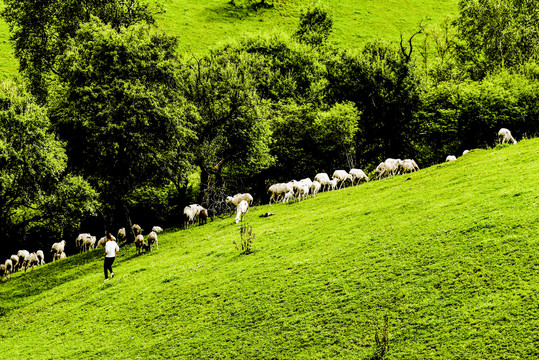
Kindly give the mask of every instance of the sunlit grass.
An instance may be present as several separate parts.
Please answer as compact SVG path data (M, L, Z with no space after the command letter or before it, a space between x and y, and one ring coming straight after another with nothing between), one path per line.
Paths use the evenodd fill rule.
M294 204L253 207L245 216L255 235L254 253L244 256L234 249L233 240L239 240L239 227L231 217L182 231L168 231L159 237L160 250L136 257L134 246L123 246L115 265L116 278L103 284L101 251L79 255L14 276L0 287L3 326L0 331L1 344L19 359L85 359L89 358L136 359L221 358L248 359L348 358L366 359L375 352L374 335L386 314L389 318L389 359L477 359L536 358L537 300L539 262L536 253L539 222L537 218L539 156L539 140L529 140L491 150L475 150L454 162L433 166L419 172L331 192ZM274 212L274 216L259 218L265 212Z

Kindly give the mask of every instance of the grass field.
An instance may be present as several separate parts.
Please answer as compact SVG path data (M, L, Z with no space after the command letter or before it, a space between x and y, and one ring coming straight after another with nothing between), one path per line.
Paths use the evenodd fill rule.
M255 10L246 9L246 0L236 0L237 6L233 6L226 0L206 0L202 1L178 0L160 0L165 13L158 16L158 25L168 33L176 36L180 39L179 52L188 56L192 53L199 55L206 53L208 49L240 37L279 32L290 34L297 27L300 11L311 3L297 0L274 0L274 8ZM331 41L342 48L357 48L366 42L379 38L391 42L398 42L402 33L406 39L418 29L418 25L422 20L424 24L440 24L444 16L457 13L457 0L340 0L327 0L318 2L324 5L333 13L334 23L334 30ZM6 23L0 19L0 78L5 78L16 74L17 66L9 39L9 30ZM0 0L0 9L4 1Z
M456 161L433 166L415 173L321 194L300 203L256 206L247 213L246 222L255 233L254 254L240 255L232 242L239 239L239 226L229 217L183 231L168 230L160 236L159 250L138 256L132 244L123 246L115 265L116 278L103 284L101 250L74 256L13 277L0 286L0 349L12 359L367 359L376 352L374 336L386 315L389 320L389 350L385 359L538 359L537 335L539 326L538 305L538 204L539 138L489 150L474 150ZM258 216L270 211L276 214L266 219Z

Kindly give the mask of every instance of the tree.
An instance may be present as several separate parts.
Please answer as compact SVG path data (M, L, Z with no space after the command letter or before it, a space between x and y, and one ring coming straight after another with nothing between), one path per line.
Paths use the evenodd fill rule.
M72 0L6 0L2 15L9 25L15 49L15 56L19 60L20 70L30 81L30 90L43 104L47 97L50 75L58 72L57 59L65 50L68 45L68 39L75 36L75 33L81 24L90 21L92 16L96 16L116 30L141 22L154 23L153 13L147 4L134 0L119 1L115 0L88 0L84 1Z
M58 58L58 74L55 89L51 96L50 112L52 121L61 137L65 140L71 168L84 175L99 192L105 205L104 214L108 225L122 225L128 227L130 223L128 203L130 191L149 185L163 184L166 179L180 182L191 162L191 145L195 135L191 128L197 120L194 113L179 95L178 61L176 53L176 40L141 24L117 30L94 17L91 22L82 25L74 39L70 40L64 55Z
M327 9L317 6L316 7L301 12L299 25L293 36L301 43L307 44L313 47L323 46L327 40L332 31L333 22L332 18Z
M484 77L489 71L504 68L511 68L525 63L531 59L536 59L539 54L539 33L536 28L539 21L539 4L534 0L461 0L459 3L460 15L456 22L458 26L459 36L462 42L459 48L460 55L463 62L467 64L470 72L474 78Z
M187 99L197 107L201 121L197 130L196 163L201 169L202 192L214 182L220 187L226 178L231 179L249 176L269 166L273 160L269 153L269 145L271 140L269 102L259 97L257 93L253 75L261 64L259 58L250 54L223 51L198 59L193 58L190 63L191 68L187 75L185 92Z
M45 109L37 105L31 95L22 87L12 82L3 82L0 86L0 237L3 243L2 249L12 250L30 240L29 234L40 234L36 241L50 240L49 236L59 238L76 227L83 217L96 211L97 204L97 194L82 177L70 175L67 171L67 158L62 143L56 139L50 128L50 123Z

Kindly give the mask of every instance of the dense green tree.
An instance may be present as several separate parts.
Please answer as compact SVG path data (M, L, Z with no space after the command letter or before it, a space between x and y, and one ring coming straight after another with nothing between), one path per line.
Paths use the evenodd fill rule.
M491 71L503 68L511 68L524 63L532 59L536 59L539 54L539 33L536 28L539 21L539 6L536 0L460 0L459 5L460 15L457 20L459 35L462 43L459 49L462 60L468 67L470 73L475 78L481 78Z
M88 0L84 1L72 0L6 0L2 15L9 25L14 46L15 55L19 62L21 71L30 81L30 90L43 102L46 98L47 90L51 74L59 71L57 60L58 56L62 55L68 45L68 38L73 37L81 24L90 21L92 16L96 16L116 30L142 21L150 23L154 22L153 14L147 3L136 0L119 1L115 0Z
M128 225L130 221L128 207L130 192L147 185L164 184L168 181L180 184L190 166L191 145L195 135L191 128L197 120L196 111L179 96L178 60L176 56L176 40L152 29L145 25L136 25L117 30L93 17L91 22L82 25L74 39L70 40L65 54L58 59L59 73L50 106L51 119L61 137L65 140L71 168L84 175L100 193L105 206L104 214L109 225L114 224Z
M83 217L96 211L97 205L97 193L80 177L66 173L67 159L62 143L54 137L45 109L37 105L34 99L22 87L10 82L2 82L0 86L0 237L3 250L14 250L17 245L21 246L29 238L27 234L39 235L33 239L49 245L71 230L75 229Z
M293 36L301 43L307 44L313 47L317 47L325 45L329 36L332 32L333 20L329 12L326 8L320 6L316 6L301 12L298 27Z
M221 186L226 178L233 178L249 176L269 166L273 160L269 153L269 146L271 139L269 102L257 95L253 74L260 64L260 60L255 56L248 54L229 53L225 51L197 59L192 59L190 63L191 70L186 74L187 78L185 92L187 99L197 107L201 120L197 129L196 162L202 172L202 191L210 186Z

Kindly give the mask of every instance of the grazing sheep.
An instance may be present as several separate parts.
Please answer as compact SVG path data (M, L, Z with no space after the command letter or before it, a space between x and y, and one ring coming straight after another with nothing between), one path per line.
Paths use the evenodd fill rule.
M328 175L326 174L328 173L318 173L314 178L314 180L319 182L321 185L322 192L323 191L328 191L331 186L330 180Z
M337 188L338 182L339 180L337 178L333 178L335 179L330 180L330 188L331 190L335 190Z
M339 184L338 188L342 188L347 180L353 181L353 177L349 173L344 170L335 170L332 176L333 179L337 179Z
M467 155L465 154L469 153L469 150L464 150L462 154L463 155Z
M402 161L401 159L397 159L389 158L385 160L385 163L389 172L389 175L387 176L393 176L398 175L400 174L399 170L402 163Z
M370 181L369 180L367 176L364 172L364 170L352 168L349 173L352 177L352 184L353 186L357 179L357 184L358 184L363 180L366 182Z
M16 255L11 255L10 259L12 262L12 272L16 272L17 271L17 267L19 264L19 257Z
M33 271L34 265L39 265L39 260L36 253L34 252L27 255L24 260L23 265L25 269L25 273L29 266L31 266Z
M238 193L232 197L230 196L227 197L226 202L229 203L234 204L232 205L236 206L243 200L247 201L249 205L251 205L253 201L253 197L248 193L244 193L242 194Z
M97 243L96 248L106 247L105 246L107 240L106 237L103 237L99 239Z
M4 264L0 264L0 277L3 282L4 278L5 276L6 278L6 268Z
M199 214L199 225L202 225L207 223L207 220L209 216L208 211L207 209L202 209Z
M319 191L321 187L321 184L317 181L316 180L312 182L311 189L310 194L311 192L312 197L315 197Z
M135 236L138 235L142 234L143 230L140 226L141 225L136 224L133 224L132 227L132 231L134 232Z
M159 226L153 226L152 228L152 232L153 231L157 233L161 232L164 230Z
M62 252L59 257L59 259L63 259L67 257L67 256L65 252Z
M18 260L18 270L20 270L22 269L25 257L29 255L29 252L26 250L19 250L17 254Z
M195 215L195 211L192 207L188 206L187 205L184 209L183 213L184 217L184 229L186 229L188 228L190 224L194 223Z
M155 243L157 250L158 248L158 242L157 233L153 231L148 235L148 243L150 253L152 250L152 245Z
M280 201L282 196L288 192L292 190L292 186L287 183L280 183L272 185L271 185L269 189L268 190L271 194L270 200L269 202L270 206L272 202L278 202Z
M239 221L243 221L244 217L244 215L248 212L249 208L249 205L247 201L246 200L242 200L237 206L237 214L235 219L236 225Z
M388 177L390 173L389 169L386 163L384 162L382 162L376 167L375 172L375 176L377 180L379 180Z
M75 241L76 248L79 249L79 253L83 252L84 251L84 247L85 239L92 236L88 233L82 233L78 235Z
M293 190L291 190L284 194L283 199L283 203L288 203L289 201L294 199L294 194Z
M10 276L10 275L13 271L13 263L11 259L7 259L4 264L5 268L6 276Z
M416 162L412 159L404 159L400 164L399 171L401 174L414 172L419 170L419 168Z
M118 242L122 242L126 240L127 238L126 229L124 227L119 229L117 234Z
M138 256L142 251L143 250L147 251L149 249L148 244L146 244L144 240L144 236L141 234L140 234L136 236L135 240L136 252Z
M446 158L445 162L455 161L457 160L456 156L452 155L448 155Z
M83 247L84 251L89 251L95 248L96 242L96 236L89 236L84 239ZM57 252L60 253L61 253L61 251Z
M51 253L55 254L59 254L65 250L65 247L66 241L64 240L61 241L53 244L51 248ZM83 245L84 247L84 244Z
M45 263L44 258L44 254L42 250L38 250L36 253L37 257L39 261L38 260L38 265L44 265Z
M509 130L505 128L501 128L498 133L498 142L499 144L510 143L517 144L517 142L513 137L510 131L511 130Z
M296 191L294 192L295 196L295 201L299 201L303 200L307 198L309 194L310 186L309 184L313 184L308 182L298 181L300 182L296 182L295 187Z

